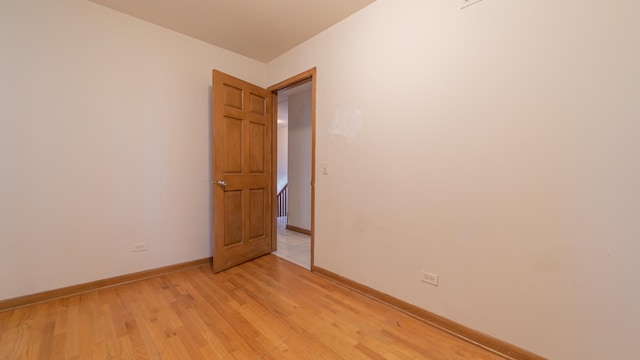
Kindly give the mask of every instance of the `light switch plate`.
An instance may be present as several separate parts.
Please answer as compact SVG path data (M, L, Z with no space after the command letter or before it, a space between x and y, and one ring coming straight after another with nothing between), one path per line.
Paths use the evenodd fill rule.
M322 165L322 174L328 175L329 174L328 163L327 161L324 161Z
M462 9L469 6L479 2L482 0L461 0L461 9Z

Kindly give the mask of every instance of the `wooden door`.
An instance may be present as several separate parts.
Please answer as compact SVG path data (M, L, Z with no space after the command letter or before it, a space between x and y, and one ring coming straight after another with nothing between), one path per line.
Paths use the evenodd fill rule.
M214 235L214 244L213 269L216 273L271 252L272 223L271 218L272 147L271 92L218 71L213 70L213 125Z

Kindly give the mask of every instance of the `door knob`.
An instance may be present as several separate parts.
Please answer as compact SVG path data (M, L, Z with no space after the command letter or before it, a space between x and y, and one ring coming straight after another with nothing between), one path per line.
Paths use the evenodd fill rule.
M221 187L225 187L227 184L226 182L222 180L218 180L217 183L217 185Z

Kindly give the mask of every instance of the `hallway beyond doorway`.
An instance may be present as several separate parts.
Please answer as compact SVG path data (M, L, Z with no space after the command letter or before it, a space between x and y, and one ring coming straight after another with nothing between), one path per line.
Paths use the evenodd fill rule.
M306 269L311 270L310 261L311 256L310 251L311 247L310 242L310 236L286 229L287 217L277 217L277 251L273 252L273 254L285 260L289 261Z

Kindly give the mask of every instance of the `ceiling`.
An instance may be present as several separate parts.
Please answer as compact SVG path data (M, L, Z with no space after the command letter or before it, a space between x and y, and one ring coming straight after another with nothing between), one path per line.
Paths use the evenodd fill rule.
M301 43L372 3L375 0L89 0L94 2L135 17L175 31L265 63L270 61Z

